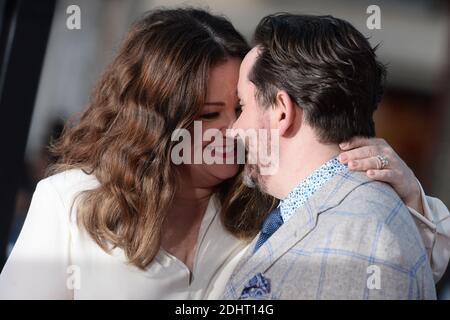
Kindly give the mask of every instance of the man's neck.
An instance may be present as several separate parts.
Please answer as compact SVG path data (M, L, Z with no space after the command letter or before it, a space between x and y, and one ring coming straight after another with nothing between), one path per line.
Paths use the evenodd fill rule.
M326 144L319 142L312 133L303 134L301 138L295 139L291 139L285 142L280 151L280 159L279 168L276 174L269 178L270 180L267 191L272 195L279 199L283 199L303 180L315 170L328 161L338 156L340 152L340 147L336 144Z

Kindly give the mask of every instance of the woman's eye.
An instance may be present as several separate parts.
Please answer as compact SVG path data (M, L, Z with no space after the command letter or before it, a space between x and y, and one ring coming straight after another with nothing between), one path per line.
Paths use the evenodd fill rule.
M205 119L213 119L219 116L219 113L217 112L210 112L212 113L207 113L200 115L200 118Z

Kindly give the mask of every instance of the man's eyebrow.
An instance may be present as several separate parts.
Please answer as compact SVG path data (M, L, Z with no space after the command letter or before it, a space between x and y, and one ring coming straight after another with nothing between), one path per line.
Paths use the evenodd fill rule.
M224 102L214 101L212 102L205 102L204 106L205 105L210 105L221 106L225 106L225 103Z

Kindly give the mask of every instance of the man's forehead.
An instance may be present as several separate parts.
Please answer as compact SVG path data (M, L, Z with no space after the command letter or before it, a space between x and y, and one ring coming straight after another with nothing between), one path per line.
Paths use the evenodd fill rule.
M241 64L241 70L243 74L243 75L247 75L254 63L258 55L258 49L259 48L255 47L251 49L244 58Z
M244 58L242 62L240 67L239 82L238 87L243 84L248 82L248 75L258 55L258 48L254 46L247 54Z

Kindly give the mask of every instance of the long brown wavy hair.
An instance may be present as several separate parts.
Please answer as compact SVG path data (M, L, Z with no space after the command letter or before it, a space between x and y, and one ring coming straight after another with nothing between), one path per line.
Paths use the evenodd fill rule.
M123 249L130 263L142 269L150 264L160 249L161 229L177 188L176 172L170 158L171 150L176 142L171 141L171 133L178 128L190 129L206 99L208 76L211 67L230 57L243 58L249 49L244 39L225 18L197 9L187 8L183 9L161 9L148 12L131 27L116 57L105 71L93 93L86 109L78 119L68 121L60 139L50 145L50 151L60 160L48 170L48 175L76 168L94 175L99 182L98 188L81 192L82 198L77 207L77 221L99 245L107 252L116 247ZM275 203L274 199L243 185L240 172L236 177L225 181L216 188L221 204L221 220L226 229L239 238L246 239L254 237L259 230L263 220Z

